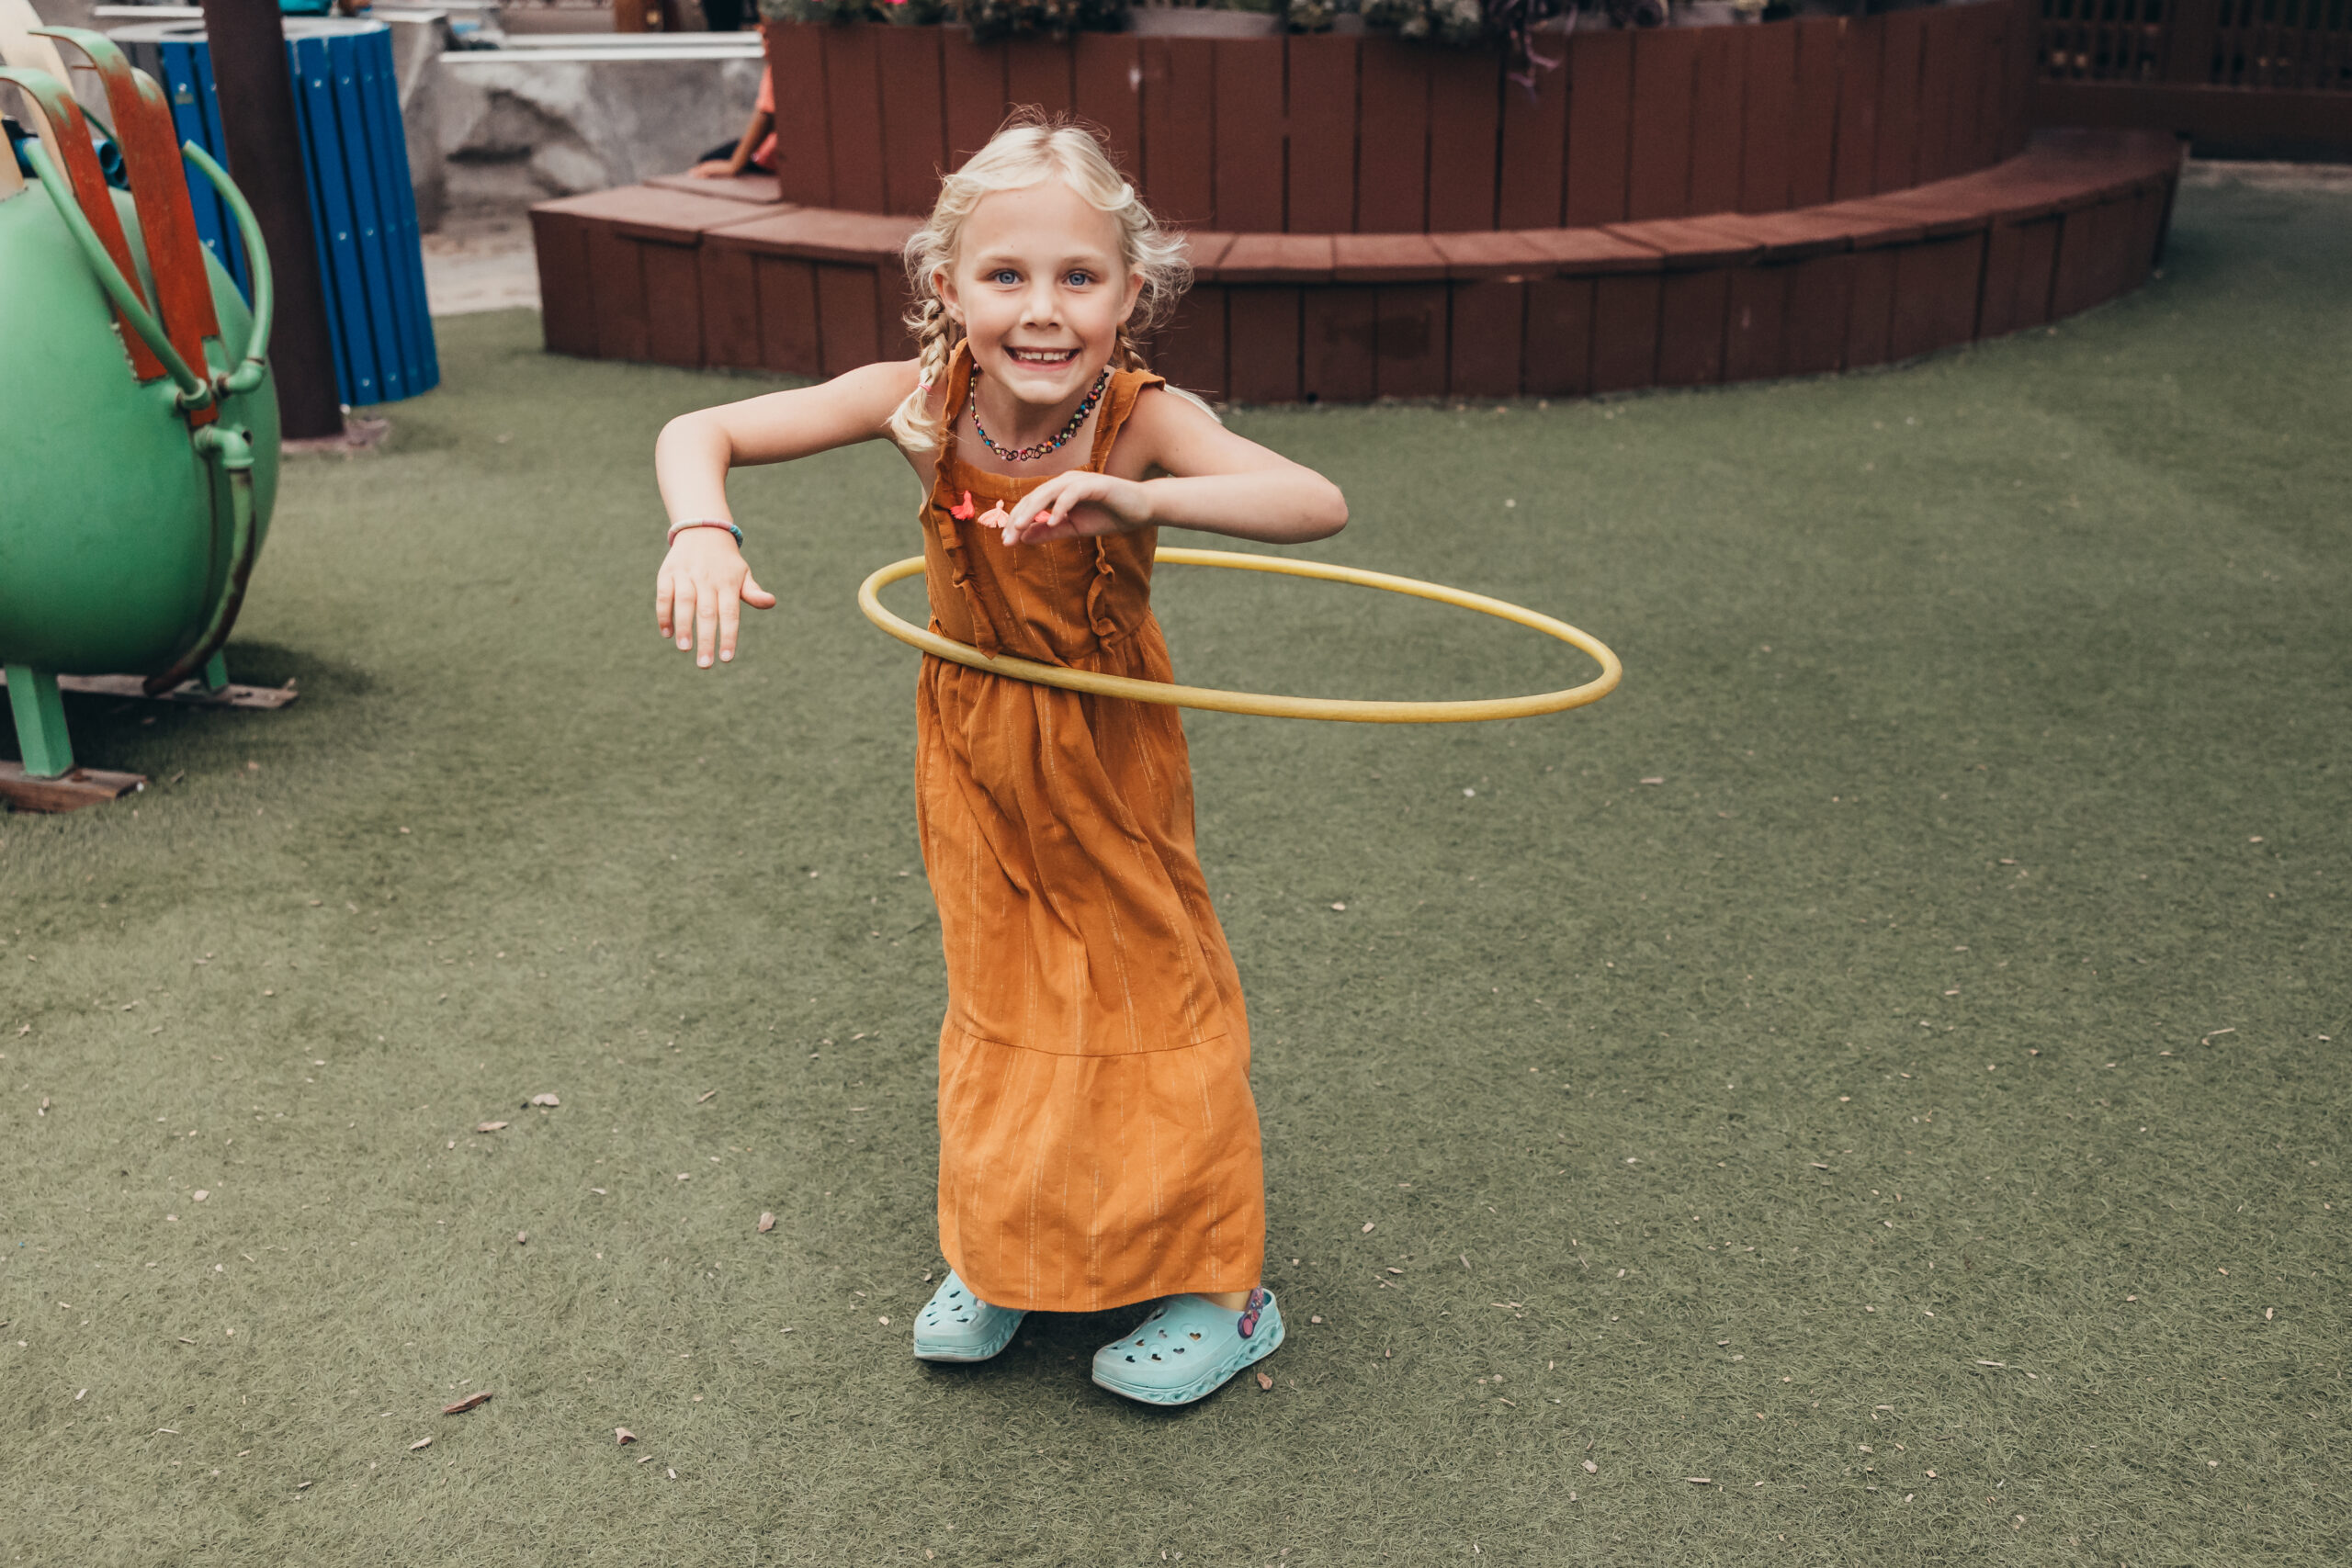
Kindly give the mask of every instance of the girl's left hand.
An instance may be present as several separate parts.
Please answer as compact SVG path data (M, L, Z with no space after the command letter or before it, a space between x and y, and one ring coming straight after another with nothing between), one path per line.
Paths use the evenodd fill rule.
M1087 470L1073 470L1053 477L1020 501L1007 519L998 524L1006 547L1132 531L1149 525L1154 519L1150 494L1144 484Z

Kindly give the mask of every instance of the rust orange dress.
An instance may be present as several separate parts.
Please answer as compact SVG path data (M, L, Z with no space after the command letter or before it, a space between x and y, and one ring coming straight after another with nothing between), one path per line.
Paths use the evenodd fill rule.
M1261 1159L1244 998L1195 852L1192 779L1178 711L1024 682L926 656L919 685L918 835L942 924L950 998L940 1041L938 1213L943 1255L978 1297L1003 1308L1095 1312L1172 1293L1244 1291L1259 1281L1265 1239ZM968 354L959 346L948 370L949 424L922 515L932 627L988 652L1162 682L1173 680L1170 657L1148 600L1156 531L1005 547L995 531L953 514L968 492L977 512L1012 503L1042 481L983 472L958 459L953 430L972 380ZM1127 370L1114 375L1096 415L1089 468L1100 470L1137 398L1159 378Z

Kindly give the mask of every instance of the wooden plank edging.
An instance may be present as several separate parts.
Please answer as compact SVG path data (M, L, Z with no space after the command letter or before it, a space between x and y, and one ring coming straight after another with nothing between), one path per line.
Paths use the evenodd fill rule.
M1237 400L1360 400L1374 397L1559 395L1818 372L1886 362L2037 324L2136 288L2155 262L2183 155L2177 140L2152 132L2046 132L2004 164L1898 191L1770 213L1723 212L1554 229L1361 234L1192 231L1196 287L1159 337L1163 362L1189 386ZM641 186L545 203L534 209L548 349L587 356L760 368L820 377L906 352L901 247L917 219L786 203L760 208L673 188Z

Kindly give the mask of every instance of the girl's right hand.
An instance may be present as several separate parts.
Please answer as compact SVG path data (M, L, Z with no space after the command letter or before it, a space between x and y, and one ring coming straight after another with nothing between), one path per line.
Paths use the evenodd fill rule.
M741 604L763 609L775 606L776 597L758 585L732 538L721 529L702 527L680 531L657 574L656 623L664 638L674 635L680 650L695 649L697 667L708 668L714 658L729 662L734 656Z

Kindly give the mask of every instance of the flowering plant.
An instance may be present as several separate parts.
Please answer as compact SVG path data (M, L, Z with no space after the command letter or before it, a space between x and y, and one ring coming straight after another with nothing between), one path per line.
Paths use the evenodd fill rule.
M1552 69L1559 62L1536 52L1533 30L1545 21L1577 9L1581 0L1361 0L1366 26L1392 31L1404 38L1430 39L1463 49L1502 44L1508 48L1514 67L1512 78L1532 86L1536 69Z
M1409 39L1428 39L1462 48L1505 46L1512 56L1512 79L1532 87L1535 70L1550 70L1559 63L1537 52L1535 30L1545 22L1565 15L1572 18L1586 9L1601 11L1618 28L1650 28L1664 25L1668 16L1667 0L1360 0L1365 24ZM1321 30L1329 21L1302 27L1297 19L1302 12L1329 11L1332 0L1287 0L1291 30Z
M1119 31L1126 26L1127 0L960 0L958 8L976 42L1019 37L1066 38L1076 31Z
M948 20L955 11L954 0L760 0L760 12L765 19L800 22L847 23L877 20L904 25L928 25Z

